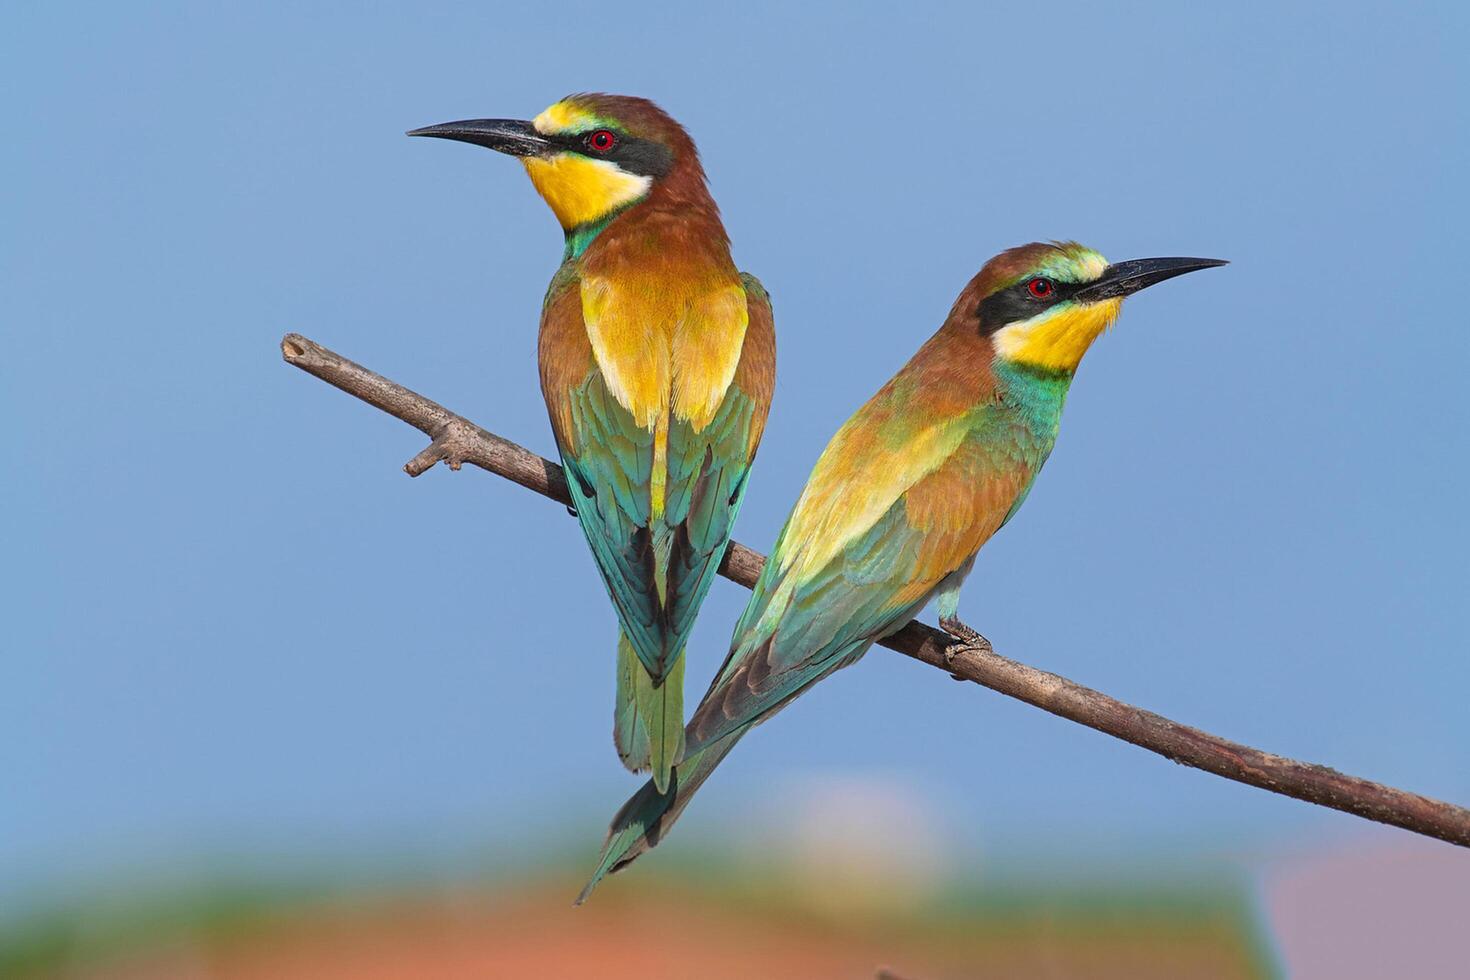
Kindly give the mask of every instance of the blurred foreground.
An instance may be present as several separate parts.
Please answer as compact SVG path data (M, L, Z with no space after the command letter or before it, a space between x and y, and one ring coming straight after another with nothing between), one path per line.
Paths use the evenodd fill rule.
M1247 901L1227 891L1019 891L1008 886L981 893L952 892L918 901L836 885L828 901L812 900L810 891L721 872L670 877L646 869L633 888L616 879L581 909L569 904L581 882L569 876L436 888L410 887L366 895L271 895L224 888L106 915L74 913L35 921L0 938L0 976L95 980L413 978L556 977L853 978L887 975L905 980L1040 976L1108 978L1253 978L1273 975L1253 933Z
M970 859L933 812L886 781L814 779L800 792L784 793L780 819L749 820L744 841L732 827L715 838L694 833L605 882L583 908L571 906L591 856L585 844L542 842L435 861L377 850L374 856L217 858L186 866L179 857L146 861L131 875L115 871L63 886L0 889L0 980L261 980L531 977L678 978L889 978L908 980L979 978L1247 978L1464 980L1470 941L1462 920L1470 902L1470 852L1380 828L1301 844L1287 851L1210 859L1197 849L1181 859L1136 854L1110 866L1067 858L1060 846Z

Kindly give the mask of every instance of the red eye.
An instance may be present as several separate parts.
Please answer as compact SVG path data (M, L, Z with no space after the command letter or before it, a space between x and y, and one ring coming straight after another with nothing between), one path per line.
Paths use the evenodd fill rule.
M608 129L594 131L586 137L586 145L591 149L600 153L606 153L612 150L617 144L617 135Z
M1037 299L1048 299L1055 293L1055 283L1050 279L1038 277L1031 280L1028 284L1028 290L1031 296Z

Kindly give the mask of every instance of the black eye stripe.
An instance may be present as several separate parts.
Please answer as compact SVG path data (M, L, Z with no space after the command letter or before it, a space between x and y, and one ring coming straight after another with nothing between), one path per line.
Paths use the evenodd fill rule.
M1041 277L1052 283L1053 287L1049 295L1039 298L1030 293L1030 285L1037 276L1028 276L1018 282L991 295L979 304L978 314L982 333L992 333L1009 324L1028 319L1053 306L1070 298L1081 288L1080 284L1069 283L1049 277Z
M614 161L622 170L642 176L661 177L667 174L673 163L673 154L667 147L654 141L639 138L604 127L590 131L549 136L548 140L556 149L580 154L590 159ZM604 151L591 148L587 142L596 133L605 129L614 134L617 143L609 150Z

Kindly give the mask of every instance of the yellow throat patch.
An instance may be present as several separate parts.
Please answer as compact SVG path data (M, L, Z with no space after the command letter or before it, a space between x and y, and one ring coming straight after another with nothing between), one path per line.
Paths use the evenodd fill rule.
M1063 303L1031 319L1006 326L994 334L993 341L998 354L1008 360L1051 371L1075 371L1081 360L1094 341L1117 319L1122 303L1121 297L1088 304Z
M623 171L610 161L590 159L573 153L563 153L548 157L523 157L522 161L536 189L551 208L564 229L570 229L599 219L611 212L646 195L652 183L652 178Z

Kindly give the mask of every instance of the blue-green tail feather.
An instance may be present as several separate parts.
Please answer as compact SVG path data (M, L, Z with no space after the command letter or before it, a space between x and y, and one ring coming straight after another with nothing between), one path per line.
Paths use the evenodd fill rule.
M667 790L661 793L651 780L629 799L614 817L595 870L576 900L578 905L585 902L599 882L608 874L618 871L658 844L667 833L694 795L747 729L741 729L698 753L687 758L673 770Z
M637 677L645 672L643 666L626 635L620 632L617 657L616 701L614 720L614 742L620 759L626 768L633 772L647 771L650 765L650 749L647 729L640 716L637 695Z
M662 684L655 685L626 635L619 635L617 687L614 721L614 740L620 759L629 770L636 772L651 770L655 784L662 790L667 788L672 770L683 755L685 740L683 709L683 694L685 659L682 654L676 658Z

